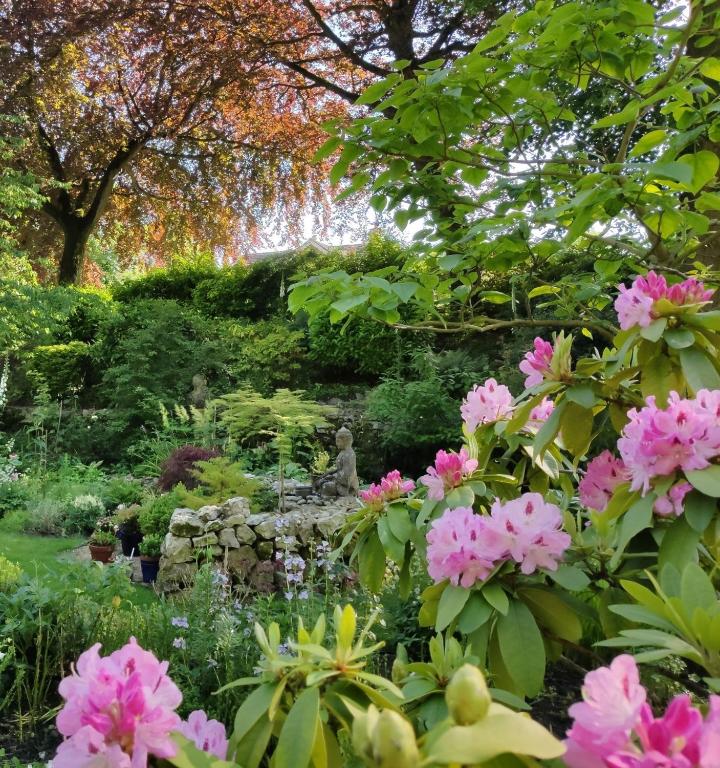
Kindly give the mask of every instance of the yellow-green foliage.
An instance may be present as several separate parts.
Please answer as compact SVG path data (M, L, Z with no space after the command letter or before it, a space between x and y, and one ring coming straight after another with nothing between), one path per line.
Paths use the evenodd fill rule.
M175 488L181 505L194 509L198 509L204 505L217 504L230 498L239 496L251 499L261 486L260 482L245 475L245 471L239 463L234 463L223 456L205 461L197 461L192 472L199 480L199 487L193 491L188 491L181 484Z
M17 584L18 581L22 572L21 567L17 564L0 555L0 591L8 591Z

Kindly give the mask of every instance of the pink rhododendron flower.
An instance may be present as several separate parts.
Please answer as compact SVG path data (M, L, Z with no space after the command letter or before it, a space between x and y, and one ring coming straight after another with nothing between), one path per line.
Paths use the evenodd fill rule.
M546 396L542 401L542 402L533 408L530 413L529 420L530 422L541 423L547 420L554 410L555 406L553 401Z
M525 387L527 388L535 386L541 383L550 372L554 349L552 344L537 336L534 340L534 347L532 351L526 353L519 366L520 371L526 374Z
M620 293L615 302L616 309L621 329L625 330L635 326L648 327L659 315L655 313L655 302L661 299L665 299L678 307L704 303L710 300L714 291L704 287L703 283L691 278L672 286L668 286L666 279L651 271L644 277L638 276L628 289L623 283L618 288Z
M397 470L393 470L381 479L379 484L373 484L366 490L360 491L360 497L364 504L373 511L380 511L386 502L399 498L415 489L415 483L411 480L403 480L401 473Z
M178 730L187 738L194 743L197 748L207 753L215 756L223 760L227 758L228 742L225 726L217 720L209 719L203 710L197 710L190 713L186 722L182 722Z
M380 486L386 500L390 501L399 498L415 489L415 483L411 480L403 480L401 473L397 470L393 470L380 480Z
M360 498L365 505L373 511L379 511L384 507L385 497L382 489L379 484L372 483L368 489L360 491Z
M494 532L501 545L501 558L512 559L519 564L522 573L529 574L540 568L556 571L559 562L571 542L570 536L561 530L562 522L562 513L558 507L545 501L539 493L526 493L516 499L505 502L497 500L493 503L486 525L488 529Z
M467 477L477 469L478 463L477 459L470 459L466 449L462 448L459 453L440 450L436 453L435 466L427 468L427 474L420 478L420 482L428 488L428 498L438 501L444 499L445 493L461 485Z
M669 476L678 470L687 471L708 467L712 459L720 455L720 423L714 414L715 394L704 389L701 399L691 400L683 399L675 392L670 392L667 409L658 409L653 396L647 397L646 406L639 410L634 408L628 412L629 422L624 428L618 443L618 449L631 475L631 488L645 494L649 491L652 478Z
M684 497L692 490L692 486L687 482L683 481L672 486L667 494L658 497L655 502L653 508L658 515L666 517L673 516L680 516L684 511Z
M512 395L506 385L499 384L494 378L490 378L481 386L476 385L467 394L461 406L461 415L470 433L474 433L479 425L497 421L510 415L513 409L512 402Z
M566 744L568 751L564 759L569 768L583 768L594 765L605 766L603 758L622 749L627 745L630 734L639 721L641 710L646 700L646 691L640 683L636 662L633 657L626 654L615 658L609 667L603 667L590 672L586 675L582 691L583 701L573 704L568 711L574 722L569 732Z
M427 552L429 575L438 583L448 578L452 584L470 588L477 580L485 580L492 570L499 558L500 550L496 543L496 537L486 529L486 517L475 514L469 506L446 510L442 516L433 522L427 536L428 545Z
M569 712L574 721L566 742L567 750L564 761L571 768L716 768L720 763L720 743L718 725L719 697L710 696L710 711L705 721L687 695L674 697L662 717L656 718L647 702L645 689L640 685L635 661L631 656L625 655L616 658L609 666L587 673L582 691L584 701L571 705Z
M127 645L106 657L100 657L98 643L81 655L72 674L61 681L59 691L65 702L57 718L57 728L66 739L59 749L54 765L59 768L105 765L99 759L107 760L107 765L146 768L148 755L164 758L175 756L176 748L169 735L181 724L175 710L183 700L180 691L167 674L168 663L159 661L153 654L142 649L132 637ZM86 763L77 761L77 756L85 751L94 756ZM120 761L118 749L129 758L129 762Z
M609 450L605 450L589 462L584 475L578 486L580 500L583 505L598 512L604 512L617 486L630 480L630 474L622 460L614 456Z

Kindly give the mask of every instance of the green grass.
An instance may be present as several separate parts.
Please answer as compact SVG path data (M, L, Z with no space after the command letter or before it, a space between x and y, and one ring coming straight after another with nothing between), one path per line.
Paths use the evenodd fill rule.
M62 580L62 576L78 566L69 554L71 550L86 543L86 538L40 536L6 531L0 524L0 554L19 564L26 573L37 576L42 579L47 579L49 583ZM133 586L130 598L133 603L140 606L152 604L157 598L153 590L139 586Z

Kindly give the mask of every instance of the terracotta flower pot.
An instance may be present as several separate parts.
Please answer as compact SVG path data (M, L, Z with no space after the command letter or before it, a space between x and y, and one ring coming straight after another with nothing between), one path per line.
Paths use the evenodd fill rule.
M156 581L159 569L159 558L155 557L141 556L140 564L144 583L153 583Z
M90 543L89 546L91 560L103 563L108 563L112 558L114 551L114 547L111 545L99 545Z

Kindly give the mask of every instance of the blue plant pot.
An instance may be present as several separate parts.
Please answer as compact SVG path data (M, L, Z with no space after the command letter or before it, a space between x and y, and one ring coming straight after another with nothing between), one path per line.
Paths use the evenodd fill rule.
M156 581L159 570L159 559L155 558L146 558L143 556L140 563L144 583L153 583Z

